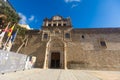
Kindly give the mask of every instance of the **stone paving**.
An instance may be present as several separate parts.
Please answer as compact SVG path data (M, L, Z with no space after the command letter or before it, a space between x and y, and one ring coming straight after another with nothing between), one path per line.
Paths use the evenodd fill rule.
M120 71L100 71L84 70L70 70L54 69L45 69L47 70L43 69L34 69L30 70L20 71L8 73L4 74L5 75L0 74L0 80L120 80Z

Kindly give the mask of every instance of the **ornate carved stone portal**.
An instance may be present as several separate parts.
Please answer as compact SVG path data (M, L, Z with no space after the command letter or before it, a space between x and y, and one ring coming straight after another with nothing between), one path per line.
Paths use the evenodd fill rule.
M64 44L61 40L57 39L52 39L54 40L50 41L48 48L48 68L64 68Z

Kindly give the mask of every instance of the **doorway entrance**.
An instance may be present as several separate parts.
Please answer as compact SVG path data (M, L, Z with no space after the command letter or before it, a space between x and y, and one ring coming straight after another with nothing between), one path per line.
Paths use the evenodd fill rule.
M58 52L52 52L51 55L51 63L50 68L60 68L60 53Z

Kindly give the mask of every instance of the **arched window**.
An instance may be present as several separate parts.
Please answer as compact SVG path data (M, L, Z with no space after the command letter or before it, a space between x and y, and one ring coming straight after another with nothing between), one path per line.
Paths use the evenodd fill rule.
M85 37L84 35L81 36L83 40Z
M57 26L55 23L52 25L56 27Z
M46 32L44 35L44 39L47 39L48 38L48 34Z
M70 38L70 34L68 33L66 33L65 36L65 38Z
M64 22L63 26L67 26L66 22L65 24Z
M59 26L61 26L60 22L58 25Z
M50 22L48 25L49 26L51 26Z
M100 41L101 46L107 48L107 46L105 42L106 41Z

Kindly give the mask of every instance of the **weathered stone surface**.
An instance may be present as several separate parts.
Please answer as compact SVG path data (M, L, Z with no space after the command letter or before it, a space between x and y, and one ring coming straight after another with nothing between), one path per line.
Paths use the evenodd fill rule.
M28 31L26 34L27 39L28 37L28 42L26 46L22 47L23 48L19 51L22 53L35 56L37 57L36 67L43 67L50 68L51 62L52 61L51 56L52 52L60 53L60 62L61 68L65 68L66 67L72 69L93 69L112 70L120 70L120 29L118 28L114 28L96 29L73 29L71 24L69 23L70 21L69 19L66 23L67 19L57 20L53 20L53 22L57 24L58 25L57 22L59 23L62 22L62 25L64 23L68 24L66 26L46 26L44 25L48 25L47 20L49 20L49 25L50 23L53 25L52 23L52 19L45 19L44 23L42 27L42 30L34 30ZM13 46L13 51L15 51L17 47ZM103 46L101 45L100 41L103 41L104 42ZM16 42L18 42L17 39ZM60 16L59 19L61 18ZM45 35L46 33L46 37Z

